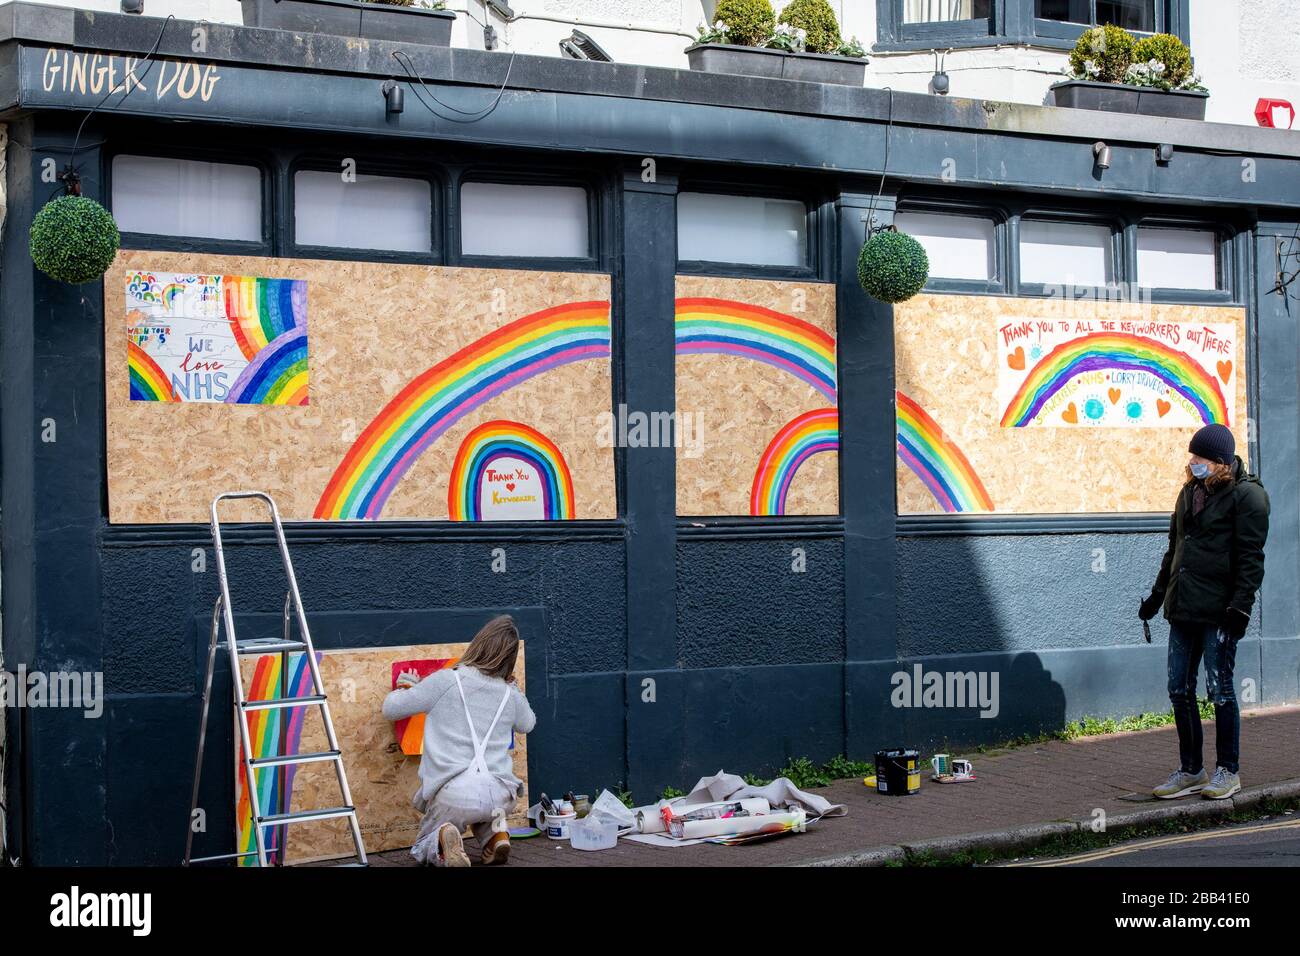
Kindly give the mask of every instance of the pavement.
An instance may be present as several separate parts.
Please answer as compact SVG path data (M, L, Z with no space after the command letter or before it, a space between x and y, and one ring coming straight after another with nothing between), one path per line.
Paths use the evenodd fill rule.
M1154 800L1149 792L1178 765L1175 727L1028 745L998 752L967 754L978 780L950 786L932 783L926 774L918 794L895 797L880 795L856 778L816 791L848 808L847 816L820 820L803 833L736 847L708 844L677 848L656 848L621 840L614 849L586 853L543 837L513 841L510 867L556 866L635 867L694 866L879 866L923 853L938 858L978 848L1028 850L1046 838L1091 826L1098 810L1105 811L1107 832L1116 833L1177 816L1221 817L1269 798L1300 797L1300 706L1247 711L1241 716L1241 792L1230 800L1210 801L1196 796L1173 801ZM371 854L373 866L415 866L406 850ZM1206 765L1213 767L1214 724L1204 722ZM470 839L466 846L477 865L477 851ZM744 772L747 768L726 767L727 772ZM677 784L685 790L693 780Z

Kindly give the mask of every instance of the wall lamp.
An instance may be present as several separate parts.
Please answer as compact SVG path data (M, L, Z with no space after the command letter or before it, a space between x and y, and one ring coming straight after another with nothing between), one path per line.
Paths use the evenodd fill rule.
M1111 164L1111 148L1103 141L1099 141L1093 144L1093 150L1095 161L1095 168L1103 170L1110 168Z
M931 80L931 88L933 93L940 95L946 95L950 89L950 79L945 70L946 55L952 50L942 52L935 50L935 70Z
M389 79L382 84L381 89L385 102L385 108L386 114L401 114L404 109L404 92L400 85L393 79Z
M1174 154L1174 144L1164 143L1158 145L1156 151L1156 160L1159 165L1169 165L1172 161Z
M144 0L120 0L120 11L125 14L143 14L144 10Z

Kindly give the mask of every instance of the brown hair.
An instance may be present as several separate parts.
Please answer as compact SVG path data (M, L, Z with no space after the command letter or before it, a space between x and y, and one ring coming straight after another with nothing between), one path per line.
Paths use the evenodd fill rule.
M1222 485L1234 483L1235 479L1232 465L1215 462L1210 462L1210 472L1204 480L1208 490L1213 491ZM1189 465L1185 470L1186 482L1194 482L1198 480L1192 473Z
M519 633L511 615L500 615L488 621L473 638L456 666L473 666L485 676L508 680L514 671L518 655Z

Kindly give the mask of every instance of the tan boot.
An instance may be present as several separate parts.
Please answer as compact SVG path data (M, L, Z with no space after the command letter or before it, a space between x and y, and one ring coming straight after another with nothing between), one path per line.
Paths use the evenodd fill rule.
M471 862L464 848L463 841L459 831L453 824L442 824L438 834L438 841L440 865L444 867L471 867Z
M495 832L487 843L482 852L482 862L487 865L503 865L508 863L511 846L508 832Z

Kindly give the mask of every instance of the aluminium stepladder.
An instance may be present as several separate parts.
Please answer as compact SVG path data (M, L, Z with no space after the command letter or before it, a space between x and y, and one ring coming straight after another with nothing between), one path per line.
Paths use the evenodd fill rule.
M184 865L256 857L258 866L268 866L265 828L278 829L276 864L283 863L286 824L340 818L348 819L358 865L367 866L366 853L326 695L279 513L272 497L258 490L218 494L211 503L211 530L220 591L214 605L201 712ZM196 858L192 857L194 816L197 811L207 724L221 624L225 627L233 693L234 721L241 747L240 756L249 803L256 850ZM222 500L257 499L267 504L288 585L284 603L283 638L237 641L218 512ZM290 812L265 813L260 804L255 772L273 770L279 775L279 800L285 800L285 773L288 765L333 762L342 801L342 806ZM253 755L248 717L249 711L319 707L328 749L318 753L285 753L284 731L288 721L281 718L279 745L274 756L257 758ZM240 656L281 654L280 697L253 701L245 699L239 664ZM312 682L309 695L289 698L287 680L289 654L303 652ZM298 624L301 640L291 640L291 608Z

